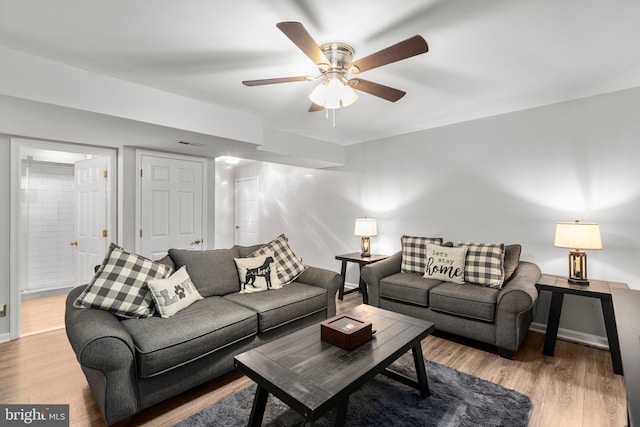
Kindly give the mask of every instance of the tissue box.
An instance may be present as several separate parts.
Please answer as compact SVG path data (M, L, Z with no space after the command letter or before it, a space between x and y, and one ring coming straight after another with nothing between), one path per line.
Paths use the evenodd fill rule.
M338 315L321 322L321 339L335 345L347 350L352 350L372 339L372 323L367 321L360 320L351 316L345 315Z

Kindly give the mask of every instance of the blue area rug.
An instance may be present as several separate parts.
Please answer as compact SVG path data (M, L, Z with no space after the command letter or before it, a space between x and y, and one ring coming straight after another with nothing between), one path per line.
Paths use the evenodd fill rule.
M506 427L527 426L532 411L532 403L529 397L498 385L432 362L425 361L431 395L422 400L418 391L379 374L350 396L345 425L352 427L381 426L422 426L457 427L502 426ZM176 425L179 427L247 426L256 386L253 385L222 400ZM304 418L270 394L262 426L304 426ZM413 360L409 351L391 366L395 370L415 379ZM314 426L330 426L330 413L314 422Z

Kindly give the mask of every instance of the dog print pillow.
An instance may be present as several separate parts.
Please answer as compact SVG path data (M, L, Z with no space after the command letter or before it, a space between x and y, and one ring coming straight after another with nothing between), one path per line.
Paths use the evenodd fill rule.
M238 272L241 286L240 293L252 293L264 291L272 289L279 289L283 287L278 278L273 253L268 253L263 256L248 258L234 258Z

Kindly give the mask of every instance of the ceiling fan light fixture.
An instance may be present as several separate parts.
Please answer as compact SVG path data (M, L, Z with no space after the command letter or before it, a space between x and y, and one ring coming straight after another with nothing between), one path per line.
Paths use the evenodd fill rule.
M309 98L313 103L321 106L327 109L337 109L348 106L354 103L359 98L356 94L343 76L328 75L326 79L315 88L309 96Z

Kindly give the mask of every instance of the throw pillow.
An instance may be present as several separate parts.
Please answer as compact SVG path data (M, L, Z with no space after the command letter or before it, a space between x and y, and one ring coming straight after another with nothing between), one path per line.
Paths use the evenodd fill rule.
M178 249L169 249L169 255L177 269L185 265L188 269L190 278L200 294L204 297L228 295L227 294L238 292L240 288L237 271L233 259L240 256L238 249L235 247L228 249L218 249L202 251Z
M304 272L307 268L296 256L291 249L284 234L281 235L258 250L250 254L249 257L254 257L267 255L273 253L278 280L283 286L295 280L298 276Z
M153 299L162 318L168 318L174 315L181 310L189 306L193 303L203 298L197 290L187 272L185 265L168 278L149 280L147 284L151 292Z
M436 238L406 236L401 236L402 255L401 272L424 274L426 266L426 244L442 244L442 238Z
M158 263L136 254L131 253L112 243L102 264L89 284L74 302L74 306L80 308L94 308L106 310L118 316L126 318L139 318L152 316L155 311L153 299L146 284L147 280L166 278L171 274L172 269L164 264Z
M465 283L465 262L468 248L464 247L448 247L431 244L426 244L426 254L427 258L426 265L426 270L423 277L461 284Z
M517 268L518 267L521 253L521 245L517 244L514 244L505 246L504 265L504 283L508 282L511 277Z
M271 289L279 289L283 286L279 281L275 266L275 262L273 253L267 255L247 258L236 258L235 261L241 285L240 293L252 293L264 291Z
M504 244L492 244L464 242L457 242L456 246L460 247L463 246L468 248L465 266L465 281L500 289L504 281L504 256L505 248Z

